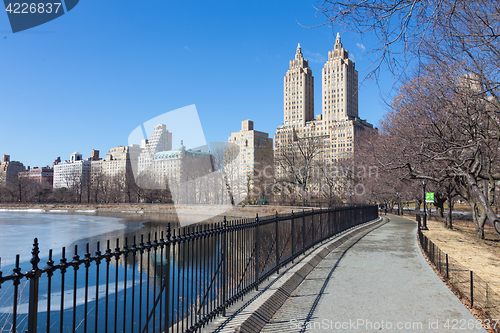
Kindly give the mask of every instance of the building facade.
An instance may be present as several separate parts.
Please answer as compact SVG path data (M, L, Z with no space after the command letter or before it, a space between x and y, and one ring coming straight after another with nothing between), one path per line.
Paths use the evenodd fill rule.
M23 171L19 173L20 176L28 178L40 184L46 185L53 186L53 178L54 172L53 168L51 168L47 166L47 167L38 168L38 167L33 168L26 171Z
M154 131L150 139L142 140L141 145L142 150L138 158L137 169L136 171L134 165L134 174L137 175L146 173L146 174L152 171L152 165L155 153L172 150L172 133L167 130L165 124L158 124L154 127Z
M99 159L97 155L93 154L98 160L92 160L91 165L91 177L93 181L98 177L103 176L110 178L117 176L121 176L131 171L131 161L137 161L138 157L141 153L143 149L138 145L122 146L118 146L110 149L110 150L104 159Z
M289 69L284 78L284 124L292 126L305 126L306 123L314 119L314 78L311 70L308 66L308 61L304 59L299 42L296 52L295 58L289 62Z
M82 158L82 154L78 152L74 152L74 153L70 155L70 159L60 163L54 166L54 171L53 188L80 188L89 184L90 183L91 169L91 160L85 160Z
M321 71L321 112L314 117L309 106L314 104L308 102L314 99L313 90L307 90L313 87L314 79L308 65L307 60L303 60L300 45L297 49L294 60L290 61L290 67L285 76L284 99L284 120L282 125L278 127L274 137L274 147L276 179L286 186L281 187L282 193L299 193L302 198L310 195L314 188L319 193L325 193L325 187L329 187L328 191L332 196L333 188L345 187L345 179L340 175L332 176L332 170L345 160L353 157L356 140L360 138L362 132L374 130L372 125L358 117L358 73L355 67L355 63L350 59L348 51L344 47L338 33L333 49L328 52L328 58ZM299 80L293 79L299 76ZM295 73L305 73L300 75Z
M285 76L284 104L284 122L277 130L275 136L275 151L279 154L282 150L289 149L291 142L307 138L316 138L319 149L318 159L327 164L332 165L339 161L353 156L354 142L359 132L372 129L374 126L359 118L358 113L358 73L355 67L355 63L349 58L348 51L343 47L339 34L337 34L334 49L328 52L328 59L322 70L322 94L321 113L314 118L304 116L305 121L300 121L305 109L302 105L307 105L294 100L290 101L294 96L295 91L290 89L299 89L301 84L307 81L298 81L299 87L295 81L290 82L290 73L295 66L296 59L303 59L299 47L294 58L290 63L290 68ZM295 105L290 103L298 103L299 121L294 121L294 109L289 109ZM299 100L301 95L308 96L303 100L314 99L313 93L299 92ZM302 60L303 67L302 71L310 73L310 69L305 67L308 60ZM314 82L311 72L311 78L306 82Z
M173 202L177 204L182 203L188 204L203 203L213 203L214 179L209 178L214 170L213 158L210 153L199 150L186 149L182 141L176 150L158 152L154 154L153 159L152 168L154 172L156 182L160 184L162 188L169 189Z
M227 139L230 145L224 152L224 166L226 175L228 176L229 184L233 191L240 201L246 198L248 194L253 194L251 201L265 197L265 182L271 183L274 175L273 169L274 169L273 139L269 137L268 133L254 130L254 123L250 120L244 120L240 131L231 133L231 136Z
M26 170L22 162L16 161L10 161L10 155L6 155L4 154L0 163L0 185L4 186L8 183L14 180L18 177L18 173Z

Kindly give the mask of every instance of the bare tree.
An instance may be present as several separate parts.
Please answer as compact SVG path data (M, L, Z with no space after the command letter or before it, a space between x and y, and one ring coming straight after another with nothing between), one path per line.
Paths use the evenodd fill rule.
M242 161L240 154L240 150L238 146L231 144L222 150L222 178L229 200L232 205L245 199L248 193L245 186L247 178L246 173L246 166ZM216 156L221 154L220 152L216 152Z
M13 198L18 202L31 202L37 190L37 184L34 180L22 175L18 173L15 177L8 182L7 187Z
M270 156L264 160L259 162L255 162L254 174L252 180L251 196L257 200L267 201L274 200L274 192L273 190L275 182L274 157Z
M375 57L372 74L378 74L383 65L387 65L397 76L406 71L409 65L415 60L424 62L431 59L448 62L465 61L478 64L482 62L490 63L489 71L478 69L476 73L487 77L491 87L498 87L498 67L500 54L498 50L498 37L500 37L500 5L497 1L489 0L474 1L468 0L358 0L351 1L328 0L321 2L317 12L325 16L325 24L337 26L360 33L370 33L379 43L370 51Z
M493 202L495 185L500 175L498 170L500 133L497 117L498 111L490 102L489 95L484 94L483 85L475 78L465 75L458 75L456 71L460 64L452 68L428 66L424 69L425 75L409 80L401 90L401 94L395 99L391 110L382 123L378 146L384 149L385 158L379 158L379 162L388 170L405 170L406 178L425 179L438 183L453 181L455 189L471 204L477 237L484 238L484 224L487 217L494 224L500 223L491 207Z
M314 183L315 173L318 161L318 155L322 152L323 144L323 138L317 137L299 138L293 135L293 138L281 144L275 151L275 163L277 170L277 183L280 184L281 191L280 195L284 195L291 194L300 197L304 206L311 187Z

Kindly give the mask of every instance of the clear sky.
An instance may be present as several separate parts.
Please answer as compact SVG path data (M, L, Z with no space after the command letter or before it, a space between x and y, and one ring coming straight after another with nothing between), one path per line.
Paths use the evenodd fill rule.
M387 111L380 93L389 94L393 83L390 75L383 75L380 87L373 81L363 81L371 62L367 53L372 37L346 33L342 27L311 27L322 24L325 19L318 15L314 7L320 4L314 0L184 1L156 0L82 0L73 10L55 20L23 32L12 34L6 11L0 17L0 152L31 167L50 165L59 155L63 161L75 150L89 158L91 149L99 149L103 157L112 147L128 144L128 135L144 122L168 111L195 104L207 142L226 141L231 132L240 131L242 119L254 120L255 129L273 134L283 122L283 78L299 42L315 78L315 105L321 105L321 71L329 51L333 48L336 33L340 32L343 44L356 64L360 80L359 116L376 125ZM314 114L322 113L318 106Z

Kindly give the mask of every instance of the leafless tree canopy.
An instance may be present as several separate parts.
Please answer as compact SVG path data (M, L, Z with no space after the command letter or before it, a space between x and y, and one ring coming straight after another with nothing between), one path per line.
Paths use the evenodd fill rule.
M499 117L500 51L500 5L499 1L483 0L478 1L464 0L368 0L340 1L326 0L318 7L318 11L326 17L325 24L344 27L349 30L374 36L378 43L370 52L375 56L371 74L379 74L382 69L388 67L403 84L399 95L393 100L390 111L381 124L380 135L372 140L373 161L381 166L382 170L396 172L401 182L416 179L428 179L445 192L448 200L457 192L471 204L478 237L484 238L483 226L487 218L500 230L500 222L491 208L494 202L496 183L500 177L498 147L500 136Z
M399 180L427 179L443 190L446 199L450 199L455 191L468 201L471 207L478 237L484 238L483 228L487 217L492 223L498 219L492 209L494 202L496 183L500 178L500 157L499 153L500 133L499 117L500 111L496 102L479 79L473 75L460 76L456 71L460 64L451 67L435 66L427 66L421 70L420 75L406 82L393 102L392 108L382 121L378 135L361 150L384 170L389 173L381 182L389 182L396 174Z
M439 61L469 61L473 63L480 63L486 60L492 63L499 63L498 39L500 35L500 2L489 0L472 1L468 0L366 0L340 1L326 0L318 8L318 12L326 17L325 24L330 24L360 33L369 33L377 39L378 43L375 48L371 50L375 57L373 73L377 73L382 64L386 64L394 73L400 74L406 70L411 61L415 60L424 62L429 59L439 59ZM492 81L493 86L498 85L498 64L489 69L489 76Z

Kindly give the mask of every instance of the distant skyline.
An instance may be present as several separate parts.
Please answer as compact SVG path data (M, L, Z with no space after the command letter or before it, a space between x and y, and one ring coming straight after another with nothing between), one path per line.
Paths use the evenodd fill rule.
M315 115L321 113L321 70L334 43L337 31L341 34L343 44L356 64L360 81L359 116L376 126L386 112L380 93L391 95L393 84L392 76L382 73L379 86L373 81L363 81L371 64L368 52L373 38L344 32L343 27L326 27L306 28L320 25L324 20L312 6L320 3L311 0L231 2L218 0L215 4L202 1L183 3L154 0L83 0L70 12L55 20L24 32L12 34L6 13L0 15L0 87L1 91L0 124L0 152L31 167L49 165L59 156L66 161L75 150L89 158L92 149L99 150L102 158L112 147L128 145L128 135L144 122L166 112L195 104L207 142L225 142L232 132L238 131L243 120L252 119L256 130L266 132L272 137L277 127L283 123L283 78L299 42L315 78ZM181 142L172 142L175 149ZM165 125L175 135L175 129Z

